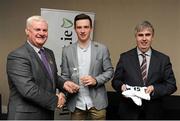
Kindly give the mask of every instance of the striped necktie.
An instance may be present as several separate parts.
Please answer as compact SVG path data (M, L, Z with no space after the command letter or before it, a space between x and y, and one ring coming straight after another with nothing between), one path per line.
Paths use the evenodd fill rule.
M142 79L144 83L144 85L145 85L147 78L147 67L146 54L142 54L140 55L144 58L143 59L141 66L140 65L141 71Z

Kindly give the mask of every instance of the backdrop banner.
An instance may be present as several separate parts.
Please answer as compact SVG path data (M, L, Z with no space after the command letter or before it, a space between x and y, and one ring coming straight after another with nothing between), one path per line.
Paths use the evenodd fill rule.
M62 49L63 47L73 43L78 40L75 32L74 29L73 21L74 23L74 18L77 14L84 13L90 16L92 20L93 24L93 29L94 27L94 25L95 13L91 12L73 11L67 10L49 9L45 8L41 8L41 16L42 16L47 20L48 24L48 30L49 34L48 35L48 39L45 45L47 47L53 50L55 57L58 69L58 73L59 75L61 71L60 68L61 61ZM93 39L93 31L91 34L91 39Z

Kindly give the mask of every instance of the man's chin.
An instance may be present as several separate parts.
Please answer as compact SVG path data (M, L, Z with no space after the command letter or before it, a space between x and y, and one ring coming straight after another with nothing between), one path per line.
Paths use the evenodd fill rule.
M39 44L43 44L42 45L47 41L43 39L42 39L38 39Z
M141 51L143 52L147 52L148 50L148 48L142 48Z

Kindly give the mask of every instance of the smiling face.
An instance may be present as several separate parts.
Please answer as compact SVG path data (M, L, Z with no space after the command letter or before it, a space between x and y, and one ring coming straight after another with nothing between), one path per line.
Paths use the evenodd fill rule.
M146 52L150 49L152 42L153 38L153 34L151 30L152 29L146 28L144 29L140 30L142 31L137 32L135 36L136 38L137 47L139 48L141 52L145 53Z
M27 36L27 40L28 39L30 43L39 48L43 48L42 47L46 41L48 37L48 25L46 21L42 20L32 20L28 25L25 30Z
M144 21L142 22L135 27L135 37L137 45L137 46L141 52L145 53L146 52L151 48L151 46L154 36L154 29L151 23L147 21Z
M78 40L82 42L85 42L89 40L92 29L91 24L90 26L90 21L87 19L80 19L82 20L77 20L76 23L75 30L77 34Z

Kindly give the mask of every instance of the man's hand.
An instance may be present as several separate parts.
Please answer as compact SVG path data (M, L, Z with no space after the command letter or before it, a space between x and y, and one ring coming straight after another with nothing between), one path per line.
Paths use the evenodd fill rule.
M80 86L71 81L67 81L64 83L64 87L63 87L67 92L72 93L77 93L78 92L80 87L78 87Z
M91 76L87 75L86 76L82 76L80 79L81 81L84 85L85 86L91 86L89 85L93 86L96 85L97 82L96 79Z
M145 93L151 94L154 90L154 86L152 85L150 85L150 87L149 85L145 91Z
M126 91L126 85L124 83L121 87L121 91L123 92Z
M64 105L66 101L65 99L65 95L61 92L62 93L56 94L58 97L58 102L57 106L58 108L62 108Z

